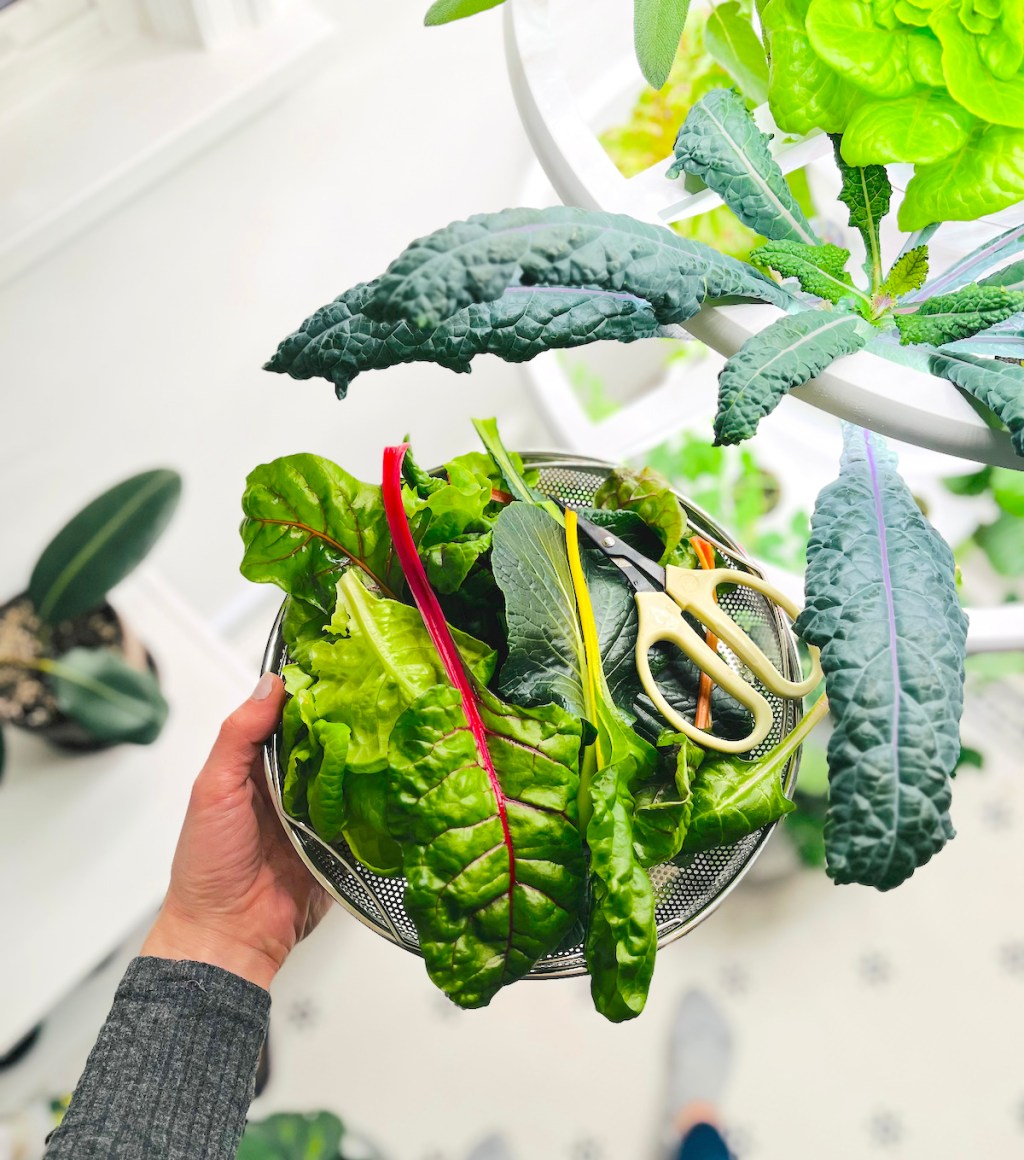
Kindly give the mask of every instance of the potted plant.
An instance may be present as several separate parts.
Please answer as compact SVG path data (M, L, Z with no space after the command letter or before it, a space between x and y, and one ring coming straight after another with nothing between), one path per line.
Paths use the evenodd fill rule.
M112 487L83 508L47 545L33 568L27 589L0 607L0 721L29 730L53 744L69 750L91 750L123 742L149 744L158 736L169 710L159 687L154 665L144 646L107 601L108 592L141 562L163 531L178 502L182 480L174 471L159 469L138 474ZM4 761L0 734L0 771Z

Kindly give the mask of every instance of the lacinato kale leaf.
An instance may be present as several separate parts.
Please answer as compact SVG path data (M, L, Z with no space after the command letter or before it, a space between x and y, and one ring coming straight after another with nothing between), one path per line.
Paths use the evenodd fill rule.
M829 874L838 882L857 882L887 890L906 880L954 835L949 816L951 775L959 754L959 724L963 701L966 620L957 599L952 552L926 520L895 468L895 458L877 435L847 425L840 477L820 493L813 517L806 580L806 605L794 628L810 644L820 647L834 728L829 744L830 804L825 833Z

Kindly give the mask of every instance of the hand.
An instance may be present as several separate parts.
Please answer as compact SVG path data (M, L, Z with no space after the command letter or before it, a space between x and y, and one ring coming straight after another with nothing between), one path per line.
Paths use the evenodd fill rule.
M158 917L141 950L141 955L212 963L266 988L294 946L314 928L329 906L328 897L293 849L270 804L262 767L261 746L279 721L285 693L279 677L266 673L250 698L225 720L212 751L195 782L173 862L169 889Z

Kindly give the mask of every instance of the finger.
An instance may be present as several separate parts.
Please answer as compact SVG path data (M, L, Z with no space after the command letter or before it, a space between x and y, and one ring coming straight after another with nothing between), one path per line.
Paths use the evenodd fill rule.
M226 718L200 775L201 782L221 792L227 792L244 784L249 778L260 753L261 746L278 725L285 697L284 687L279 677L269 673L263 675L249 699Z

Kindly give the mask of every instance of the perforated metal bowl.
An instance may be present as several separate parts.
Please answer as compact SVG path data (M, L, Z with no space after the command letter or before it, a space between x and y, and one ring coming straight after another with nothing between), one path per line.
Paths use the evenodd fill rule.
M343 840L327 845L308 826L287 816L281 804L282 771L279 760L281 738L278 732L265 747L266 775L281 819L297 851L316 878L339 904L384 938L409 951L420 954L416 931L403 906L405 879L380 877L365 868L354 858ZM715 909L753 863L774 827L769 826L733 845L699 853L684 867L664 863L650 871L655 893L659 948L689 932ZM721 594L722 607L742 622L786 678L793 678L800 670L795 638L782 611L748 588L738 588ZM540 453L524 453L525 465L540 470L540 489L579 509L590 505L597 490L613 466L602 461ZM734 567L758 573L741 549L708 515L677 493L692 530L712 542ZM564 977L586 973L582 942L561 948L536 964L528 978ZM747 672L747 676L770 702L776 720L772 733L750 757L766 752L797 724L803 711L799 703L776 697ZM283 605L267 643L263 671L280 672L290 659L281 632ZM786 769L782 783L787 794L793 789L800 753L795 754ZM724 646L721 653L734 668L742 667Z

